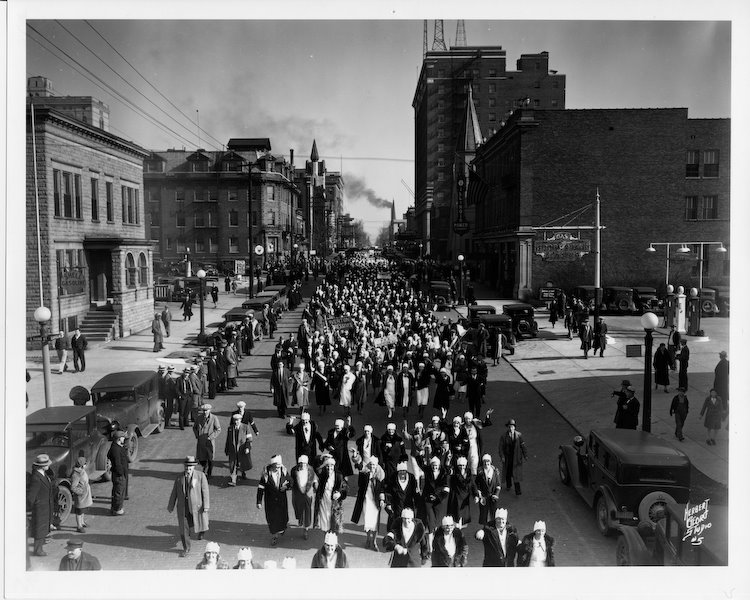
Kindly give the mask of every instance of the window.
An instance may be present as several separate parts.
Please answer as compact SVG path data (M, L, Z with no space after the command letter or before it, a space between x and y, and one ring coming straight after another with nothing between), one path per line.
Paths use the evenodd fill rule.
M238 211L233 209L228 212L229 222L229 226L232 227L236 227L239 225L238 216Z
M98 186L98 178L91 178L90 182L91 186L91 220L96 222L99 221L99 209Z
M702 214L701 218L704 220L714 220L718 219L717 196L704 196L702 200Z
M444 173L441 171L442 172L438 172L438 175L437 180L440 182L444 181L445 179Z
M719 174L719 154L718 150L707 150L703 152L703 176L706 178L716 178Z
M81 219L81 180L80 175L54 169L53 170L54 209L56 217L72 218Z
M553 108L557 108L558 106L558 102L556 99L552 99L551 102L551 107Z
M157 227L161 226L161 222L160 215L161 215L159 207L155 207L150 211L151 226Z
M238 200L238 193L237 189L229 189L228 192L228 201L232 202Z
M207 221L206 226L211 227L217 227L218 225L217 213L216 213L215 209L211 208L207 214Z
M108 181L105 185L106 191L106 216L107 222L114 222L113 207L113 183Z
M438 167L444 167L445 165L445 159L443 158L439 158L438 161Z
M184 202L185 196L184 189L182 188L177 188L175 191L175 202L180 203L180 202Z
M155 161L145 162L145 172L163 172L163 162L159 160Z
M490 122L492 122L496 121L496 113L489 113L488 118Z
M478 78L480 73L479 74L479 69L472 69L472 75L474 78Z
M438 88L438 92L441 94L445 93L445 86L443 85L439 85Z
M497 93L496 92L497 87L495 83L489 83L488 86L488 92L491 94Z
M183 253L186 251L186 247L185 242L180 240L181 239L177 239L176 242L176 251L179 253Z
M238 238L235 236L230 236L228 239L229 249L229 253L239 253L239 247Z
M257 226L258 224L258 212L256 211L252 211L252 224L253 226Z
M182 207L178 207L175 214L176 220L176 226L179 227L185 227L185 213L183 208Z
M199 160L190 162L192 172L204 172L208 171L208 161L204 160Z
M556 89L559 88L559 81L556 79L555 78L552 82L552 87Z
M685 215L685 219L691 221L698 219L698 215L697 196L686 196L685 199L685 204L686 210Z
M688 150L686 158L686 178L695 178L699 177L699 155L698 151L694 150Z
M496 105L496 98L489 98L488 101L488 106L491 107L495 107Z
M439 100L437 104L437 108L440 109L444 109L444 106L445 104L443 100Z
M497 72L496 69L489 69L488 76L491 77L495 77L497 76Z
M445 137L445 134L444 129L440 128L439 127L437 134L439 139Z
M439 114L441 115L438 115L438 123L444 123L445 121L445 117L443 114Z
M173 241L172 238L167 237L165 241L165 246L166 250L172 250L173 245Z
M480 93L480 84L476 83L477 84L472 84L471 86L473 94L476 95Z
M125 266L126 270L126 286L129 288L136 288L136 270L135 261L132 253L127 253L126 258L126 262Z
M147 259L145 253L141 252L139 256L139 284L142 286L148 286L149 282L148 273L148 266Z
M209 253L213 253L217 251L216 241L213 237L209 237L208 240L208 249Z
M534 84L534 88L538 89L539 87L540 89L541 85L539 81L535 81Z
M138 190L136 189L125 185L121 186L122 196L122 222L128 224L139 224L139 213Z
M205 246L204 239L201 237L197 238L196 239L196 252L202 253L205 252Z
M540 100L538 99L534 99L533 102L534 107L539 107L540 105Z
M194 228L201 228L205 227L205 214L203 211L199 210L194 213Z
M445 70L443 69L438 69L438 77L442 78L445 77Z
M702 270L703 276L708 276L709 266L710 252L708 251L709 247L705 246L703 251ZM692 256L699 257L701 256L700 244L691 244L690 248ZM690 273L692 277L697 277L700 260L696 264L691 267Z
M273 185L269 185L267 186L266 187L266 199L270 201L275 199L275 195L274 193L275 189Z

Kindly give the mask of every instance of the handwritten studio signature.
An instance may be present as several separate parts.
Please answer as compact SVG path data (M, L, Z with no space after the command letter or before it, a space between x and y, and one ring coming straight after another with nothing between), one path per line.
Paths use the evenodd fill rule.
M708 521L709 513L709 499L706 500L691 507L688 503L686 506L684 515L685 525L685 533L682 539L684 541L689 540L692 545L697 546L702 544L704 539L702 534L712 527L711 522Z

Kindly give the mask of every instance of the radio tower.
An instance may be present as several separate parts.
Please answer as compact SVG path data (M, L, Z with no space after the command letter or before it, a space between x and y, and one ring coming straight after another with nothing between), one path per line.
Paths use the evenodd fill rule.
M427 52L428 46L428 24L427 20L423 20L423 60L425 57Z
M464 20L457 20L456 39L456 47L467 47L466 37L465 26Z
M433 42L432 51L447 51L444 39L443 28L443 20L435 20L434 29L434 38Z

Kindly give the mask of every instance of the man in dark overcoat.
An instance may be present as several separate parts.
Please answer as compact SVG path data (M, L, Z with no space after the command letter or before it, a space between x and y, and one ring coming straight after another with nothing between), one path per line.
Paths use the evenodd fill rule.
M418 483L414 475L408 472L408 463L405 460L397 465L397 471L391 478L386 477L381 499L385 501L385 508L388 515L387 529L390 530L394 522L402 512L403 508L411 508L421 513L423 508L418 490Z
M225 453L228 457L229 477L228 485L232 487L236 485L238 471L241 471L244 479L246 469L241 469L240 460L240 455L245 449L245 442L249 429L247 425L242 422L242 416L238 414L233 414L227 430L227 436L225 444Z
M124 502L128 495L129 464L131 460L128 450L125 446L126 432L118 429L114 434L114 439L110 447L107 458L110 460L111 466L112 487L111 514L115 516L119 516L124 514Z
M395 423L387 423L386 432L382 435L379 442L380 450L380 457L382 460L382 467L385 472L386 479L390 478L395 473L398 462L406 458L405 444L403 438L396 433L396 427Z
M221 432L221 427L217 416L212 413L212 405L207 403L200 406L197 418L193 426L193 431L196 438L196 456L204 471L207 477L211 478L216 444L216 440Z
M420 520L414 517L414 511L408 507L401 511L401 516L395 520L393 526L383 540L383 544L386 551L392 551L391 568L420 567L429 560L429 544L425 526Z
M31 511L30 535L34 540L33 556L46 556L43 546L51 528L56 505L57 487L49 474L49 469L51 465L51 460L47 454L39 454L33 462L27 496L27 509Z
M160 316L165 330L166 337L170 337L171 324L172 316L169 307L165 304Z
M288 434L293 434L295 441L295 457L305 456L313 463L317 455L317 448L324 449L324 441L316 425L311 419L309 412L303 412L300 417L298 422L294 425L295 417L291 414L289 420L286 425L286 430Z
M276 407L279 418L284 418L287 406L289 405L289 372L285 361L281 359L276 361L272 371L270 382L270 390L273 394L273 403Z
M348 440L354 437L355 431L351 424L351 416L347 416L346 421L337 418L334 423L334 428L329 431L323 445L323 450L328 452L335 461L336 470L340 472L345 478L353 474L353 470L348 450Z
M265 515L269 530L272 536L271 545L276 546L278 538L288 527L288 501L287 494L291 487L291 480L284 467L280 455L275 455L265 468L259 482L258 486L256 502L258 510L265 507Z
M70 344L73 351L73 360L76 373L80 370L81 372L85 371L86 365L85 356L85 352L88 346L87 338L83 335L82 335L79 329L75 329L74 333L70 340Z
M475 539L483 542L484 554L483 567L515 567L519 539L516 529L507 521L508 513L507 509L499 508L495 512L494 523L485 525L475 533Z
M516 495L521 495L521 482L523 478L523 460L527 460L527 453L525 444L521 432L516 430L516 424L514 419L510 419L506 424L507 430L500 439L499 452L503 469L503 475L506 485L506 489L510 489L512 481L514 485Z
M90 554L82 551L83 542L79 540L71 540L67 541L66 550L66 554L61 560L57 571L96 571L101 570L101 566L97 558Z
M160 398L164 401L165 411L165 426L169 427L171 423L171 418L176 409L175 402L177 394L176 380L171 376L174 371L174 367L170 366L166 368L160 365L159 370L160 377L159 382L159 392Z

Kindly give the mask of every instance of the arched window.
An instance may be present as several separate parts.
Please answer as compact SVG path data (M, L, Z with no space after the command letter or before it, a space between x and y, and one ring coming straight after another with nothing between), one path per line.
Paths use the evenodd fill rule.
M127 253L126 258L126 286L129 288L136 288L136 269L134 257L131 253Z
M148 266L146 256L142 251L139 256L139 284L142 286L148 286L149 281L148 278Z

